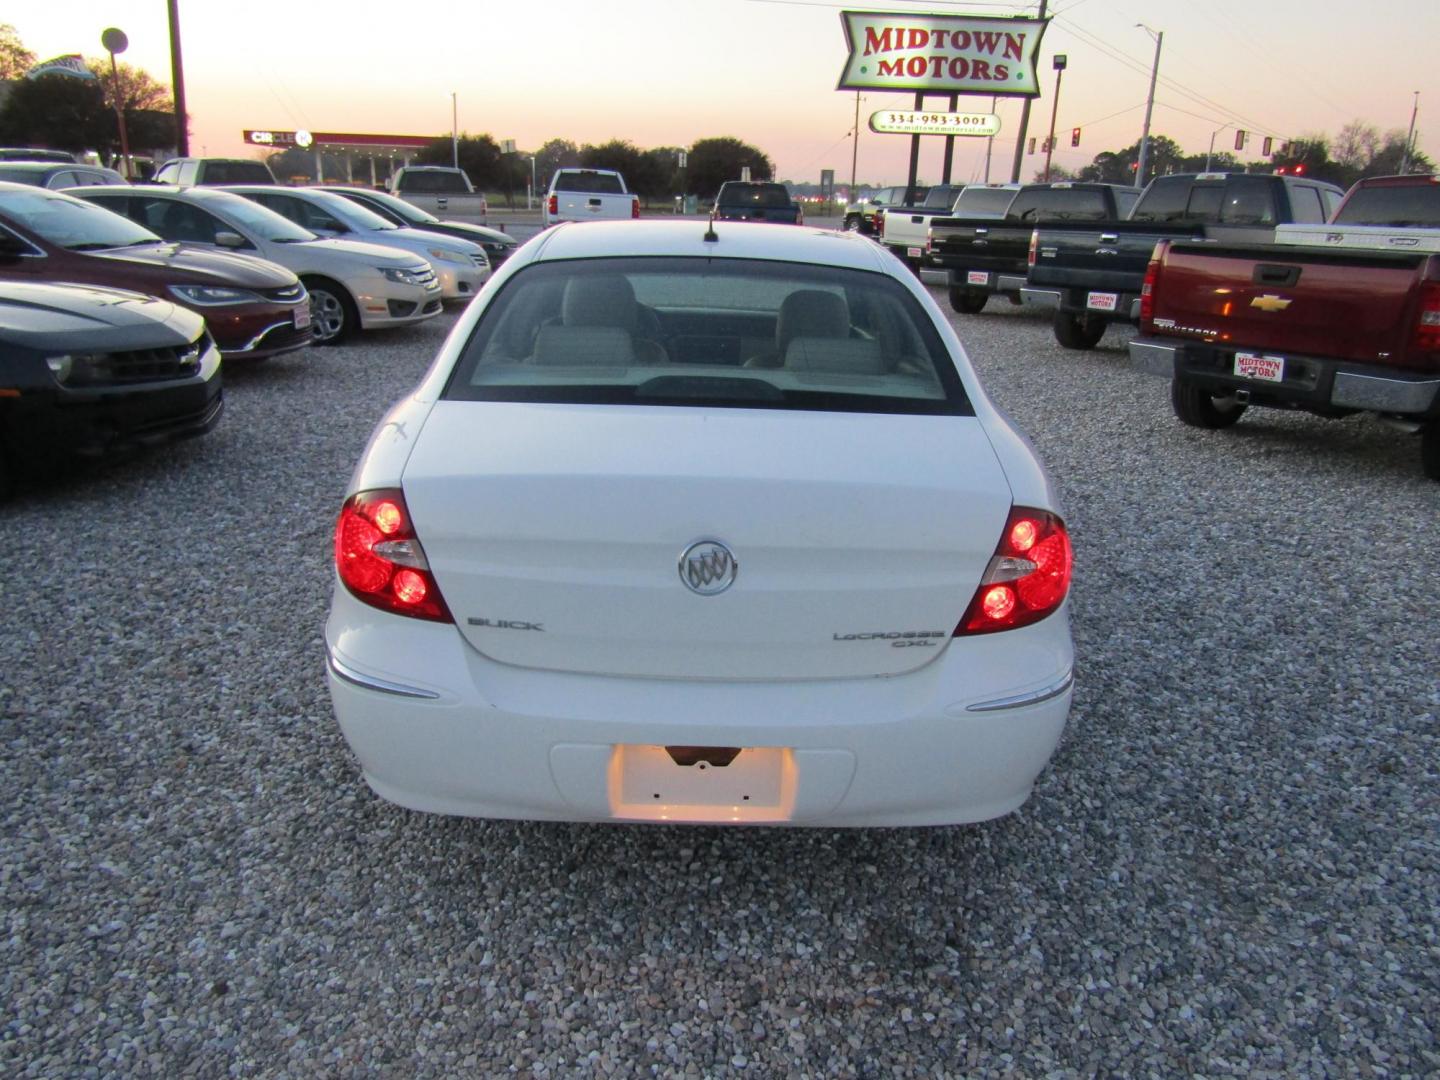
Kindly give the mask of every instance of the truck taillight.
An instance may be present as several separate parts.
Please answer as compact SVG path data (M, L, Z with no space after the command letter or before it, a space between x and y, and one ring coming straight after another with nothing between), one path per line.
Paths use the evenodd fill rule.
M1038 230L1032 230L1028 251L1027 260L1028 267L1033 267L1036 265L1038 253Z
M559 211L558 206L558 195L552 194L548 196L547 209L547 213L552 216L558 216Z
M632 208L631 219L637 219L640 217L640 205L638 196L632 196Z
M882 212L877 212L874 218L874 228L877 239L883 239L885 222L885 214Z
M1431 281L1422 284L1413 342L1414 350L1420 352L1440 352L1440 282Z
M1012 507L1001 539L965 615L955 629L953 636L1004 631L1037 622L1058 610L1068 593L1073 567L1073 552L1066 528L1058 515L1030 508Z
M414 530L403 495L399 489L380 489L353 494L341 509L334 533L334 555L338 576L349 592L362 602L388 612L431 621L453 622Z
M1160 262L1153 254L1147 267L1140 294L1140 323L1142 330L1153 333L1154 290L1159 274Z

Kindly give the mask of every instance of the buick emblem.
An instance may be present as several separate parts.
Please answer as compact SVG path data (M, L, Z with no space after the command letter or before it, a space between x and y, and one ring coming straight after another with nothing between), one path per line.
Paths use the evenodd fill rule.
M722 542L711 540L702 540L692 544L680 555L678 567L680 578L687 588L698 595L707 596L716 595L725 591L733 584L738 572L738 563L729 549Z

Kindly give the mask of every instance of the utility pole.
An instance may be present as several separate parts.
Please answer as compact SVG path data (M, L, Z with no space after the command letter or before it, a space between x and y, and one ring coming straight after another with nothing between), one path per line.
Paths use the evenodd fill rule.
M178 9L178 0L168 0L169 27L171 54L172 84L175 117L177 157L189 157L188 130Z
M987 185L990 181L990 175L994 136L991 135L986 137L986 151L984 181ZM998 96L992 95L992 115L996 113L998 106Z
M1027 135L1031 103L1032 98L1026 97L1023 102L1020 122L1012 166L1011 182L1019 182L1022 158ZM1038 18L1043 21L1046 17L1047 5L1047 0L1040 0Z
M1407 173L1413 156L1413 150L1418 104L1419 91L1417 89L1414 93L1414 103L1405 145L1405 149L1399 171L1402 175Z
M455 169L459 169L458 158L458 114L457 91L451 91L452 103L452 164Z
M852 130L853 141L852 146L852 169L849 202L857 202L855 192L857 173L858 151L858 130L860 106L860 93L857 89L855 97L855 113L854 126Z
M123 173L127 180L133 179L133 167L130 154L124 105L124 97L118 73L116 54L126 51L128 44L128 38L122 30L112 27L105 30L102 35L102 45L109 52L112 70L112 92L117 120Z
M1056 72L1056 87L1054 100L1052 104L1052 114L1046 148L1046 160L1043 180L1048 183L1050 179L1051 165L1055 140L1055 130L1063 73L1067 64L1067 58L1065 54L1056 54L1053 58L1053 65Z
M1149 136L1160 57L1163 40L1163 32L1157 32L1142 23L1137 23L1136 26L1146 30L1157 41L1149 88L1142 137L1139 149L1136 173L1136 185L1144 188L1149 152Z

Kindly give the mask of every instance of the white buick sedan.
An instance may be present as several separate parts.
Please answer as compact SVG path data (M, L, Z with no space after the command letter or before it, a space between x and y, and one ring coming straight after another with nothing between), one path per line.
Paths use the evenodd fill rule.
M327 631L329 685L337 717L372 789L390 801L425 812L539 820L877 826L975 822L1022 805L1058 742L1070 707L1073 653L1066 603L1073 553L1049 480L1026 440L988 400L946 317L901 263L863 237L815 230L684 221L600 223L553 228L519 250L466 310L422 383L383 418L356 468L334 534L336 585Z

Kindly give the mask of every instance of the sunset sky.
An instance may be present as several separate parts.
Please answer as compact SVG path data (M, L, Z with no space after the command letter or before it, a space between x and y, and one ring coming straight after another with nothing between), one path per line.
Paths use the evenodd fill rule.
M732 134L769 154L781 179L812 182L828 167L842 184L850 180L855 94L834 89L847 53L839 14L843 9L1004 16L1036 13L1038 4L1004 2L839 4L810 0L640 0L515 2L430 0L426 3L180 0L192 154L256 156L241 137L242 128L449 135L452 91L456 92L460 131L514 140L527 151L556 136L582 144L622 137L646 149ZM1057 162L1073 169L1140 137L1155 41L1137 22L1164 33L1152 133L1171 137L1190 153L1233 148L1236 127L1284 138L1338 131L1357 118L1385 130L1406 128L1419 90L1418 147L1440 160L1440 80L1435 73L1440 0L1380 0L1369 5L1331 5L1302 0L1053 0L1039 66L1042 94L1032 105L1030 135L1045 135L1054 93L1053 53L1069 57L1059 102ZM99 35L109 25L124 29L131 44L123 58L168 83L171 72L165 0L62 0L14 7L4 16L41 60L70 51L104 58ZM863 93L857 174L860 182L904 182L910 137L872 134L864 125L875 110L913 107L911 94ZM1021 102L1001 99L992 179L1008 179ZM954 179L968 182L984 173L985 139L957 139ZM921 180L938 180L943 140L926 137L920 160ZM961 110L989 112L990 98L961 97ZM1080 148L1068 144L1074 126L1083 128ZM1025 158L1027 180L1044 158Z

